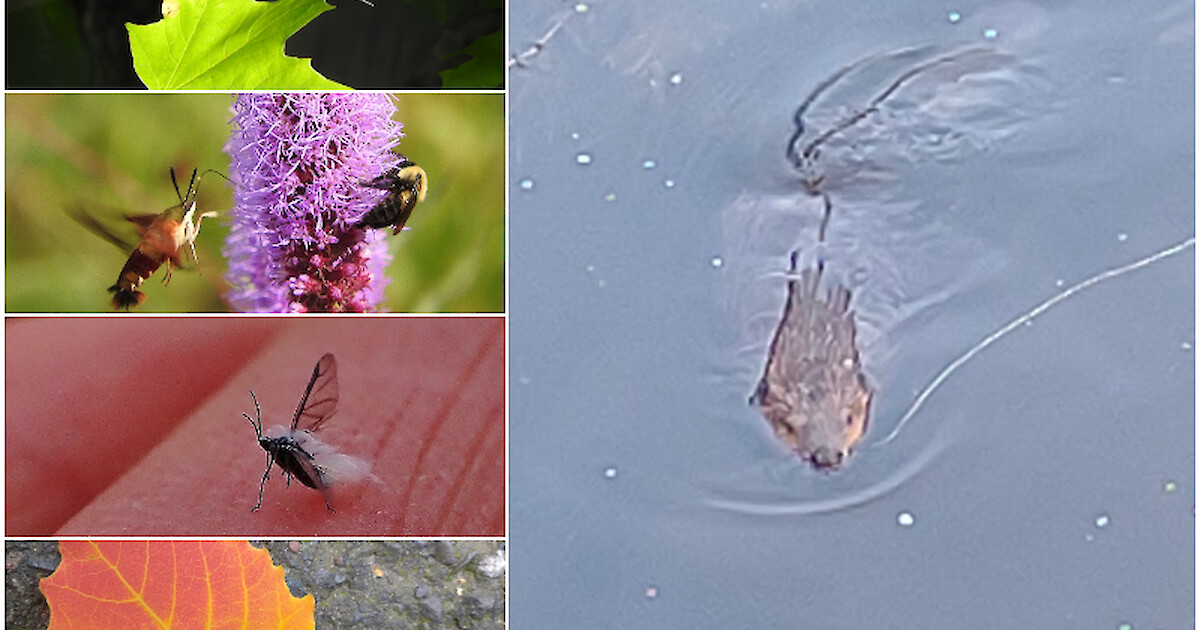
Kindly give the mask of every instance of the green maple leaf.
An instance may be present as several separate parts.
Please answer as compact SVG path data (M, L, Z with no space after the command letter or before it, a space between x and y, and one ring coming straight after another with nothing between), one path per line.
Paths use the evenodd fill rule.
M149 89L161 90L205 89L347 89L344 85L331 81L314 70L309 59L289 57L284 54L284 44L289 37L317 16L333 7L320 0L280 0L276 2L256 2L252 0L167 0L163 6L171 5L176 9L161 21L147 25L127 24L136 72Z
M468 54L473 58L455 68L444 70L439 73L443 80L443 88L486 88L498 86L504 81L504 34L502 30L479 38L466 47L453 54Z

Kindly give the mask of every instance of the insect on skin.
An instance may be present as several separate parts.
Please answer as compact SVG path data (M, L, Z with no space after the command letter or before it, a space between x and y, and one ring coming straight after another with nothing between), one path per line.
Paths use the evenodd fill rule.
M199 182L203 175L209 173L225 176L211 169L200 174L194 169L186 195L180 193L175 174L171 167L171 178L181 203L157 214L127 215L126 219L134 224L140 238L124 265L116 282L107 289L113 294L112 303L114 310L129 310L145 301L146 295L138 289L164 262L168 265L163 284L169 283L173 268L181 263L179 254L184 245L188 245L199 270L199 265L194 244L203 219L218 216L215 211L196 214L196 196ZM129 249L130 245L91 216L77 211L75 218L97 234L124 249Z
M404 230L416 204L424 200L428 189L428 177L425 171L413 162L405 159L399 165L376 178L360 184L364 186L388 191L387 195L367 213L359 223L360 227L382 228L393 227L393 235Z
M336 483L357 481L371 477L368 465L361 460L337 452L314 435L335 412L338 401L337 367L334 355L326 352L317 362L304 393L294 413L290 427L275 426L263 431L260 408L254 392L250 392L256 408L256 419L242 413L254 428L259 445L267 454L267 467L260 482L258 501L251 511L257 511L261 506L263 490L273 464L278 466L287 478L289 487L293 477L308 487L321 491L327 508L332 512L336 512L329 503L330 490Z

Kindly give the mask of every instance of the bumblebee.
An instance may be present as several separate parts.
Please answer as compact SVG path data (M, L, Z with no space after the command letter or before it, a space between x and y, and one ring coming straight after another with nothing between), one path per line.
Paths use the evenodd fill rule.
M402 231L410 217L416 204L425 199L428 187L428 178L426 172L413 162L406 159L394 168L372 180L360 184L364 186L388 191L387 195L365 215L359 223L359 227L384 228L391 226L395 235Z

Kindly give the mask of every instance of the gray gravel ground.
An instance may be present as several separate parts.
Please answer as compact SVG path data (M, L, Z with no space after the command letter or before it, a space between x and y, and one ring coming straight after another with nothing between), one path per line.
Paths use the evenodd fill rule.
M505 551L503 541L470 540L466 541L332 541L254 542L256 546L266 547L277 565L284 566L288 587L297 597L312 592L316 601L316 627L321 630L344 629L457 629L498 630L505 627ZM38 588L39 580L51 574L60 561L57 543L50 541L10 541L5 544L5 629L42 630L49 624L49 610Z

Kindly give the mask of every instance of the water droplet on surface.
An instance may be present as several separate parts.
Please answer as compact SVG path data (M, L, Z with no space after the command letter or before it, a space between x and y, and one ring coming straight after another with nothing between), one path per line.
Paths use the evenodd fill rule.
M1117 240L1120 242L1124 242L1128 240L1128 234L1126 233L1119 233L1117 236Z
M1193 345L1189 342L1186 341L1182 342L1180 348L1186 351L1190 351L1193 347Z
M949 22L953 24L957 24L961 21L962 17L961 13L957 11L950 11L947 16Z
M915 523L915 516L910 512L905 511L898 514L897 519L898 524L903 527L912 527Z
M519 184L522 190L532 190L534 186L534 182L531 178L526 178L521 180Z
M578 13L585 13L591 8L588 4L581 2L574 4L574 10Z
M1173 481L1168 480L1164 484L1163 488L1165 492L1169 493L1174 492L1177 488L1177 484Z
M990 40L998 38L998 31L995 29L986 29L983 33L983 37Z
M607 479L611 479L616 478L618 472L617 468L613 467L608 467L604 472L604 474Z
M647 170L654 169L657 165L655 160L647 159L642 163L642 167Z
M723 266L723 261L722 257L718 256L714 256L711 260L711 265L715 268L719 268Z
M1103 528L1107 527L1110 523L1110 519L1108 515L1103 514L1096 517L1095 522L1095 526L1098 528Z
M682 74L678 72L670 76L669 81L672 85L680 85L683 79Z
M647 599L655 599L658 594L658 589L655 587L648 587L645 591L645 595Z
M592 163L592 158L591 154L587 153L579 153L576 157L576 163L583 165L587 165Z
M668 179L664 181L664 186L667 188L673 188L675 185L675 181L670 179Z
M617 195L613 192L608 192L604 197L605 202L613 202L617 199Z
M570 134L570 136L573 140L578 141L580 138L580 134L576 132L574 132Z

